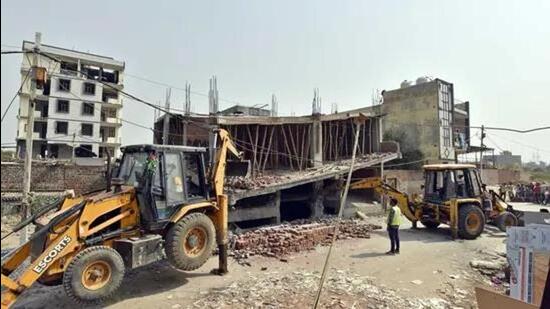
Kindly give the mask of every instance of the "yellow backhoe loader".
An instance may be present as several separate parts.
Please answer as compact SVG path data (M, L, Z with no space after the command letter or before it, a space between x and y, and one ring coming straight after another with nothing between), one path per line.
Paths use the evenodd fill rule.
M156 145L138 145L124 147L122 160L116 176L105 191L84 197L65 198L46 207L14 229L18 230L31 223L36 224L36 230L28 241L2 258L1 273L2 295L1 304L3 309L11 306L20 294L37 282L47 285L62 284L68 296L81 303L99 303L114 294L121 284L126 269L140 267L165 258L177 269L188 271L196 269L203 265L212 254L217 242L219 253L219 268L215 271L221 274L227 272L227 232L228 212L227 197L223 191L225 175L230 173L230 163L226 158L229 153L242 158L225 130L218 130L219 148L209 173L206 172L205 157L207 149L198 147ZM245 174L242 162L235 162L240 168L240 175ZM30 264L25 265L25 260L30 260Z
M397 202L404 216L411 221L416 229L418 220L427 228L436 229L441 223L450 225L453 238L460 237L466 239L476 239L483 231L486 223L493 223L504 232L507 226L513 226L518 225L518 217L522 215L499 198L497 194L491 191L486 191L475 165L459 164L434 164L423 166L425 182L423 198L409 196L386 183L379 177L366 178L350 184L350 189L373 189L380 194L394 198Z

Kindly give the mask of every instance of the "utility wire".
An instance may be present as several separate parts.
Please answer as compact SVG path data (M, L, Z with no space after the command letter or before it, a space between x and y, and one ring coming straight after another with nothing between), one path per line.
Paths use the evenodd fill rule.
M518 145L530 148L537 151L541 151L546 153L550 153L550 150L546 149L540 148L536 146L525 144L503 136L492 133L492 136L494 136L506 141L514 143Z
M11 100L6 109L2 115L0 123L3 122L4 119L12 105L15 100L18 96L22 89L29 76L30 76L31 70L29 70L25 76L25 77L20 86L18 90L15 94L13 98Z
M156 109L168 115L178 118L182 115L175 114L158 106L155 104L146 101L136 96L119 89L118 88L100 80L96 80L100 83L122 94L128 98L146 105L154 109ZM490 127L484 127L485 129L490 130L505 130L514 132L525 133L537 131L550 129L550 127L543 127L526 130L521 130L508 128ZM193 121L188 120L188 123L194 124L204 128L209 129L209 127L202 123L193 123ZM52 60L60 62L60 60L53 57L44 53L38 53ZM477 129L481 129L481 127L471 126L460 126L457 125L453 126L448 127L463 128L467 127ZM87 72L76 70L76 72L86 75L89 78L93 80ZM415 124L417 125L426 126L421 124ZM436 125L426 125L428 126L434 126ZM148 129L158 131L151 128ZM439 124L437 127L441 127Z
M1 51L2 56L3 55L10 54L21 54L30 53L27 51Z
M157 81L147 78L132 74L126 73L125 72L125 76L127 76L140 80L148 82L152 84L155 84L160 86L167 87L182 91L186 91L185 89L180 87L168 84L163 82ZM241 104L240 102L236 100L232 100L223 98L219 98L220 101L223 101L228 103L237 104ZM204 97L209 97L209 95L208 94L195 91L190 91L190 93L196 95Z
M181 117L181 115L175 114L158 106L158 105L148 102L129 93L119 89L118 88L100 80L96 80L100 83L108 87L121 93L127 97L134 100L149 106L160 111L175 117ZM502 130L515 132L522 133L527 133L542 130L550 130L550 126L546 127L541 127L524 130L515 129L511 128L491 127L484 127L484 129L489 130ZM460 128L468 128L481 129L481 126L467 126L455 125L445 126L445 127ZM56 61L60 62L60 60L53 57L44 53L40 52L39 54ZM78 70L71 70L83 74L90 78L90 76L87 72L83 72ZM444 127L440 125L433 125L413 124L421 126Z
M21 46L12 45L6 44L0 44L0 46L12 48L21 48Z

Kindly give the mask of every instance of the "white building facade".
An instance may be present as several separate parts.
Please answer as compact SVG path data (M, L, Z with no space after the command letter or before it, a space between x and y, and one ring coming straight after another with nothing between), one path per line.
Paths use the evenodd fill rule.
M33 157L52 157L60 159L69 159L73 157L107 157L107 150L110 156L117 156L121 143L121 112L123 104L119 90L123 90L123 74L125 66L124 62L107 57L42 44L40 51L50 57L39 55L39 67L47 68L47 82L42 89L38 89L34 110ZM16 142L18 157L23 158L25 154L25 144L28 116L28 105L30 97L31 82L27 75L31 67L32 55L27 53L23 58L21 69L21 78L24 83L19 95L20 101ZM33 51L34 42L23 41L23 51Z

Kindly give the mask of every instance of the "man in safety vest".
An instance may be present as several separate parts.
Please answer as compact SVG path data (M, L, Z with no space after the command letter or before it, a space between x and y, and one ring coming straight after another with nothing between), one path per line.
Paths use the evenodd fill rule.
M390 203L391 207L388 215L387 222L387 229L389 236L391 244L391 249L386 254L390 255L399 254L400 252L399 229L401 222L401 211L397 204L398 204L397 200L391 197Z

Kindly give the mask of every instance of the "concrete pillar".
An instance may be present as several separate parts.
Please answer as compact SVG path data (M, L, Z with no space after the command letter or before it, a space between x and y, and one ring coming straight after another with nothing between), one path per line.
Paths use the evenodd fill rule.
M311 165L314 167L321 166L323 161L322 132L323 132L322 127L322 123L319 115L314 115L313 118L311 134L310 139L311 139L310 150L310 155Z
M280 224L281 222L281 213L280 209L281 201L281 191L279 190L276 192L275 193L274 206L276 209L277 216L274 218L275 224Z
M313 183L312 184L312 188L310 202L310 208L311 218L318 218L324 215L324 206L323 201L324 203L323 186L323 181L318 181Z

